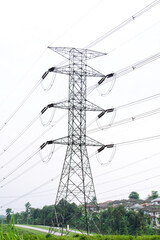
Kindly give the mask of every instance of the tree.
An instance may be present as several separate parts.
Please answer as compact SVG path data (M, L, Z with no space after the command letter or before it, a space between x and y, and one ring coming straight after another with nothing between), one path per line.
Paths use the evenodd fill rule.
M31 208L31 214L33 222L33 224L38 225L42 224L41 220L42 218L42 213L41 209L37 208Z
M129 196L129 199L139 199L139 194L136 192L132 191Z
M43 225L51 225L53 214L53 205L49 206L44 206L42 210L41 209L42 212L41 217L42 217L41 221Z
M31 205L28 201L25 205L26 209L26 211L28 214L31 208Z
M25 205L26 209L26 213L27 223L28 225L28 217L30 213L31 207L31 205L28 201Z
M12 208L11 210L11 208L7 208L6 211L6 215L7 219L6 217L7 222L8 224L11 219Z
M147 198L152 200L158 198L159 194L158 195L158 191L152 191L152 194L148 196L149 197Z
M15 224L17 224L22 223L21 218L21 213L15 213L14 216Z
M127 213L128 227L128 234L130 235L134 235L135 234L136 224L136 217L137 213L135 211L131 210L128 212Z

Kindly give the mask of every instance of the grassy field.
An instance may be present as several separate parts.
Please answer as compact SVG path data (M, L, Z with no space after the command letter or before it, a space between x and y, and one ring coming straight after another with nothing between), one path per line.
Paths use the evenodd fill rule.
M5 225L1 224L0 227L0 240L32 240L36 239L37 240L63 240L160 240L160 235L155 235L151 236L145 235L147 236L133 236L115 235L103 235L105 236L100 235L96 235L92 236L80 234L73 233L73 235L71 236L54 236L48 233L45 233L39 232L35 230L27 229L16 227L12 224L10 223L9 225ZM49 227L43 226L31 226L44 229L47 229L47 231Z

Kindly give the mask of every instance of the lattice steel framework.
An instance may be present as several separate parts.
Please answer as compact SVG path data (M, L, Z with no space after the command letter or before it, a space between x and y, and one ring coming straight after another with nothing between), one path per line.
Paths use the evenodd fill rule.
M54 68L54 72L65 74L69 74L69 96L67 101L61 102L53 105L54 107L68 109L68 136L63 138L47 142L48 143L62 144L67 145L67 149L64 162L55 203L55 207L62 199L70 203L74 202L79 204L84 207L85 223L87 233L89 230L89 213L87 210L87 205L91 203L97 206L96 199L96 195L89 160L87 149L87 146L102 146L102 144L86 136L86 111L103 111L103 109L90 102L86 101L86 93L87 87L86 85L87 77L104 77L104 75L97 71L87 65L87 59L98 57L104 55L104 53L102 53L84 49L68 48L55 48L51 47L52 50L63 56L69 60L69 65L56 68ZM65 211L64 209L63 218L66 224L65 215Z

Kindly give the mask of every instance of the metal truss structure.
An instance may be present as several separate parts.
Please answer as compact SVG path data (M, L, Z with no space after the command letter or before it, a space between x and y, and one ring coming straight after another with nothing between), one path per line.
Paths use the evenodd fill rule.
M68 136L58 139L46 142L47 143L42 144L41 149L48 144L60 144L67 145L67 149L64 162L60 180L55 203L56 207L61 200L64 200L66 204L66 202L79 204L84 208L84 212L85 226L87 233L89 232L89 220L90 222L89 212L87 209L87 205L92 204L97 208L96 195L89 160L87 149L87 146L97 146L101 148L102 144L86 136L86 111L103 111L103 109L90 102L86 98L86 89L87 77L104 77L104 75L92 68L87 65L87 59L91 59L97 57L105 55L106 54L102 53L85 49L68 48L54 47L50 47L50 49L68 59L69 61L69 65L56 68L56 67L50 70L58 73L65 74L69 75L69 88L68 99L69 100L49 105L41 111L44 111L50 107L60 108L68 110ZM64 223L67 224L67 220L65 217L65 209L64 209L62 218Z

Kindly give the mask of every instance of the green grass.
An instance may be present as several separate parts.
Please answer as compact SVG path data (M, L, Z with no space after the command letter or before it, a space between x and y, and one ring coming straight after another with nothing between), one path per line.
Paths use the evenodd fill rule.
M16 231L14 225L14 218L12 218L9 225L3 225L3 222L0 226L0 240L23 240L23 235L21 235L17 232Z
M34 234L38 235L36 234L40 235L38 234L45 236L47 233L36 230L23 228L24 227L15 227L17 231L18 232L22 234L26 233L24 234L29 233Z
M72 236L54 236L48 233L47 234L45 233L30 229L27 229L19 227L15 227L14 224L14 219L12 218L10 222L10 224L6 225L1 224L0 227L0 240L47 240L160 240L160 235L156 235L148 236L149 235L141 236L136 236L116 235L103 235L105 236L100 235L96 235L92 236L84 234L82 234L72 233ZM47 229L50 227L43 226L39 226L29 225L32 226L36 227L38 228Z
M68 235L69 236L62 236L64 237L57 236L53 236L54 239L60 239L62 240L67 238L67 240L71 240L75 239L80 240L113 240L160 240L160 235L151 235L139 236L135 236L117 235L103 235L105 236L95 234L91 236L87 236L86 234L80 234L72 232L69 232L69 234L64 230L63 233ZM41 225L27 225L30 226L35 227L43 229L49 229L49 227ZM62 232L58 229L55 229L56 232ZM35 230L31 230L31 232L33 231ZM72 230L74 230L73 228ZM44 234L45 236L45 233Z

